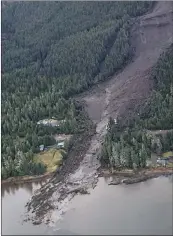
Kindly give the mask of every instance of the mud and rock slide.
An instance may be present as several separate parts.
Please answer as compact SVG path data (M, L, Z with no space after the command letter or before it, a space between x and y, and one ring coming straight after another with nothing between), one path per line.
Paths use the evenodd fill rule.
M173 2L158 2L155 6L152 12L138 18L132 30L131 37L132 46L135 48L135 54L132 61L125 67L123 71L115 75L109 80L94 87L90 90L80 95L80 99L84 101L86 105L86 110L91 119L96 126L96 131L86 146L86 151L80 160L83 159L75 171L75 166L70 170L74 170L66 174L63 179L59 180L58 174L51 179L40 189L34 193L27 205L27 210L32 213L28 218L36 224L42 221L49 223L57 220L67 210L69 201L78 193L86 193L96 185L98 177L97 169L98 169L100 165L97 156L100 150L103 139L106 133L106 126L110 115L114 118L123 114L128 115L129 111L135 109L135 107L139 105L149 96L152 89L152 82L150 79L150 72L152 68L156 63L161 53L168 48L173 41ZM68 165L74 165L69 162Z

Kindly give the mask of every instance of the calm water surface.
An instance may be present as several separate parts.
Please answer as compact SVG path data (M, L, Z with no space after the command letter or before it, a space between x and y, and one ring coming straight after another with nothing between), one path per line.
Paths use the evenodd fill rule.
M12 185L2 186L1 190L2 198L2 230L2 234L12 235L13 234L42 234L47 232L47 231L46 227L42 226L35 226L30 223L23 223L24 216L25 210L25 206L27 202L30 198L33 192L41 186L45 182L36 182L34 183L28 183L16 185Z
M69 209L61 221L51 228L44 225L35 226L30 223L22 223L22 216L24 213L24 207L26 203L31 196L34 190L39 187L41 183L37 183L6 187L2 189L2 234L83 234L139 234L172 235L173 229L172 227L173 223L173 183L171 178L160 177L160 178L150 180L146 182L127 186L108 186L104 178L100 178L99 182L96 188L92 191L90 195L79 195L74 198L69 205Z

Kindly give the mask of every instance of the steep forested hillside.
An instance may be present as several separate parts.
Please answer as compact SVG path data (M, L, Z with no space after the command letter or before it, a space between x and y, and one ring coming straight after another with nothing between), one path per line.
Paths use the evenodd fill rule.
M75 94L81 92L97 82L105 79L117 70L122 68L128 59L132 54L132 50L130 44L130 28L135 17L144 13L152 6L153 2L17 2L11 3L7 2L3 2L2 9L2 177L5 178L11 176L27 174L38 174L46 171L44 166L33 163L33 153L38 151L38 146L41 144L49 145L55 142L51 135L55 133L77 133L82 132L86 127L86 121L80 105L75 103L70 97ZM37 120L56 116L57 119L66 119L65 124L59 128L41 127L37 125Z
M155 85L155 89L152 96L146 103L144 107L141 111L141 118L144 119L143 124L143 126L147 128L148 129L154 130L161 129L173 129L173 67L172 69L173 63L173 44L166 53L161 56L153 72L152 77L154 81Z
M173 62L173 44L160 58L156 66L153 70L151 77L155 85L154 90L150 98L146 102L139 110L139 112L137 116L131 120L127 120L122 124L121 118L116 125L114 120L110 118L108 128L108 132L103 145L102 149L101 160L103 165L108 164L114 167L124 167L133 168L134 166L139 167L145 167L147 159L150 159L152 151L157 152L173 151L173 80L173 72L172 68ZM152 142L152 137L148 134L147 130L169 130L164 136L161 131L157 136L158 140L156 144Z

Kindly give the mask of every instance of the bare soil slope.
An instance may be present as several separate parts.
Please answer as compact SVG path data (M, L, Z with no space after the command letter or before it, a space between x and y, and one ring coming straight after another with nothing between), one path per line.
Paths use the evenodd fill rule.
M99 85L86 93L82 94L79 98L84 100L86 104L86 109L90 117L96 125L96 133L91 139L90 144L78 169L74 173L67 176L63 182L58 182L58 178L56 176L39 190L34 195L28 205L28 209L35 212L34 219L55 220L67 209L67 205L69 201L77 192L81 192L81 189L93 187L97 181L97 170L99 166L99 162L97 159L97 155L100 149L103 138L106 132L106 126L110 115L115 118L120 114L128 114L128 110L134 109L134 108L148 97L152 88L152 82L149 77L151 69L157 61L160 55L173 41L173 2L158 2L152 12L140 17L134 26L132 32L132 43L135 48L135 55L132 62L126 66L123 71L116 75L110 80Z
M133 28L132 33L132 43L135 50L135 55L132 62L120 73L107 82L92 90L92 96L89 92L84 98L85 102L86 101L88 113L93 121L98 122L109 115L116 117L119 113L123 113L125 111L129 108L132 108L135 104L140 103L140 100L146 98L149 94L152 87L152 81L149 80L149 73L151 69L157 61L160 55L173 41L173 2L159 2L154 8L153 12L139 18L139 20Z

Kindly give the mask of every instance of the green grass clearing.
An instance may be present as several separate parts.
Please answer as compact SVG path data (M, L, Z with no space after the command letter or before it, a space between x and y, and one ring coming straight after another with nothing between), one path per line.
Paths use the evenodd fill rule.
M172 168L173 168L173 163L169 163L168 162L167 167Z
M162 154L163 159L164 158L173 157L173 152L171 151L167 152L166 152Z
M63 157L61 153L62 150L52 149L54 148L47 150L43 152L41 152L39 153L34 156L34 161L38 163L39 162L45 164L47 168L47 172L52 172L56 170L58 166L59 167L62 163L62 161Z

